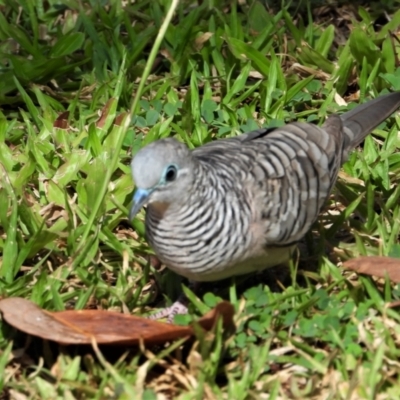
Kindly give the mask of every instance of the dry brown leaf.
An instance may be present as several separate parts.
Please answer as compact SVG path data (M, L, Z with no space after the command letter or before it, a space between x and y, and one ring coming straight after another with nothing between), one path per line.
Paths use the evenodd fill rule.
M180 326L152 320L142 317L101 310L74 310L51 312L42 309L29 300L17 297L12 297L0 300L0 310L8 324L26 333L63 344L91 344L93 339L99 344L130 345L137 345L142 339L145 344L161 343L195 335L192 326ZM197 322L204 330L211 330L219 316L222 318L224 327L233 327L233 320L234 308L230 302L221 302Z
M396 258L387 257L379 256L365 256L352 259L347 261L343 263L343 268L352 270L358 273L381 278L385 278L387 276L391 281L396 283L400 283L400 259Z
M124 119L127 114L127 113L123 112L125 113L121 113L117 115L115 119L114 124L118 126L121 126Z
M298 73L305 76L309 76L312 75L321 80L325 81L330 79L330 75L320 70L313 69L313 68L302 65L298 63L293 63L291 69L296 73Z
M205 43L215 34L211 32L205 32L203 33L195 39L195 42L194 47L195 47L197 51L199 51L203 48L204 44Z
M396 308L400 307L400 300L395 300L397 301L393 301L386 304L386 307L391 308Z
M96 127L99 128L103 128L105 124L106 120L106 119L108 116L111 108L115 100L114 98L110 98L102 109L100 115L100 116L96 123Z
M68 120L70 112L69 111L65 111L65 112L60 113L56 120L54 121L53 126L55 128L63 129L65 130L69 128Z

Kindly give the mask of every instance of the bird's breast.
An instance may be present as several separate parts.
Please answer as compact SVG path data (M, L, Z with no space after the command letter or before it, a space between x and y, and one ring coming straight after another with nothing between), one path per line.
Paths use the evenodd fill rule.
M148 241L161 261L178 274L196 281L214 281L263 269L279 264L289 258L290 252L286 249L268 249L260 242L259 233L255 237L251 224L251 220L231 202L227 201L220 208L211 203L203 209L199 206L190 212L182 207L178 213L164 213L162 219L148 208L146 219L146 233Z

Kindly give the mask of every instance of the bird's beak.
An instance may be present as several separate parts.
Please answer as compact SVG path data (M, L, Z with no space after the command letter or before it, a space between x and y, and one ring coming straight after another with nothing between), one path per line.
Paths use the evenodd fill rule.
M133 202L129 215L129 220L132 221L133 219L140 210L147 202L151 193L151 191L149 190L137 188L134 194L133 198Z

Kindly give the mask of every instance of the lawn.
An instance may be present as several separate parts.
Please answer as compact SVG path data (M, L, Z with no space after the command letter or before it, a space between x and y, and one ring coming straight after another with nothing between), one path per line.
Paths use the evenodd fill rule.
M109 310L144 316L175 300L182 289L182 281L158 262L144 237L144 210L130 223L127 218L134 188L128 164L138 149L159 138L173 136L193 147L262 127L275 127L296 120L321 124L329 114L344 111L363 101L400 88L400 13L394 1L357 6L351 1L333 5L311 0L287 5L276 2L209 0L194 2L172 0L124 2L114 1L28 0L0 2L0 298L23 297L48 310ZM204 314L224 298L234 304L236 332L225 330L218 323L211 333L198 332L195 340L178 340L155 346L93 347L63 346L23 334L0 321L0 399L343 399L398 399L400 395L400 317L395 306L400 298L400 286L390 281L356 274L343 268L344 261L364 255L400 257L400 117L395 114L376 129L344 164L330 200L287 271L278 268L264 274L266 285L253 276L208 286L197 296L188 290L191 315L176 318L183 324Z

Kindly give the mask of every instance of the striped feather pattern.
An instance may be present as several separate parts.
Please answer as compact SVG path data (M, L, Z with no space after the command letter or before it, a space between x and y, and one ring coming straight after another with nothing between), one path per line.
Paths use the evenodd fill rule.
M361 106L361 113L356 109L342 115L329 117L323 127L296 122L274 130L259 130L233 138L215 141L189 152L192 181L175 200L162 209L149 203L146 216L146 231L149 242L161 260L169 267L184 276L196 281L211 281L266 268L286 261L297 243L307 232L315 221L335 182L340 167L347 157L348 152L400 105L400 93L395 93L378 98ZM159 146L174 147L174 139L164 139L158 142Z

